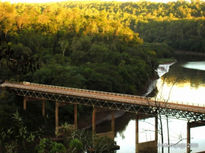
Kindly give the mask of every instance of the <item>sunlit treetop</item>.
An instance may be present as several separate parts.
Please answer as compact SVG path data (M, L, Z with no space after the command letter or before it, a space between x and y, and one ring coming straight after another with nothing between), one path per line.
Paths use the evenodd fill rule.
M0 0L0 2L4 2L17 3L42 3L55 2L61 2L66 0Z
M0 2L7 2L5 1L12 3L42 3L55 2L70 1L79 1L77 2L81 1L83 2L94 1L111 1L126 2L132 2L143 1L145 0L0 0ZM146 1L157 2L161 2L165 3L170 2L174 2L178 0L146 0ZM190 2L194 0L184 0ZM205 0L201 0L199 1L203 1Z

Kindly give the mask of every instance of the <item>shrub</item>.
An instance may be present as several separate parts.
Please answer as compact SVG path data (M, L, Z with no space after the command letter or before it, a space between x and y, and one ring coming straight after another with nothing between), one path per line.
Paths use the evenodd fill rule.
M60 143L54 142L47 138L43 138L42 140L41 138L39 145L36 147L37 153L66 153L66 149L64 145Z

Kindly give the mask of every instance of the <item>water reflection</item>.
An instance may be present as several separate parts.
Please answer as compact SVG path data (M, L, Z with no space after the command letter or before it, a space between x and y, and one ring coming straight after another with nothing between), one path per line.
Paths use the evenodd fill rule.
M158 92L157 91L156 97L164 101L168 101L186 103L193 105L199 105L197 104L204 105L205 103L205 70L205 61L201 62L180 62L173 65L170 69L169 73L165 74L159 79L158 79L156 84ZM187 120L180 120L172 118L169 118L169 124L170 142L171 146L170 149L171 153L179 153L186 152L187 124ZM135 147L134 143L136 139L134 134L136 127L135 120L131 120L127 125L125 130L118 133L115 139L121 148L117 153L135 153ZM204 134L205 127L191 128L191 143L194 145L191 148L192 152L199 152L205 150L205 142L203 132ZM155 139L154 138L153 125L153 118L148 119L139 121L139 142L143 142ZM168 141L167 137L166 118L162 116L162 120L164 139L164 152L167 153L168 151L168 147L167 145ZM161 139L161 133L159 129L158 138L158 153L161 153L162 144ZM158 128L160 129L160 124Z
M148 118L140 120L139 121L139 143L147 142L150 141L154 141L155 139L155 118Z
M135 151L135 137L136 127L135 120L130 120L128 124L123 132L117 132L117 134L114 140L115 140L120 147L120 150L117 151L117 153L134 153Z
M191 87L197 87L201 85L205 85L205 71L199 70L196 69L196 63L193 69L191 69L191 65L189 64L192 62L179 62L172 66L169 72L161 78L165 82L172 85L175 83L180 84L183 86L183 83L190 83ZM201 64L205 62L198 62L201 63L200 66L198 69L202 69L200 67L204 67L205 67L205 65L201 65ZM185 68L184 65L186 65L188 64L190 68Z
M205 85L201 84L202 85L193 86L189 81L176 83L171 84L166 82L163 81L165 80L160 79L157 83L157 87L158 89L161 88L156 97L158 99L164 101L176 102L189 104L192 105L198 105L198 104L203 106L205 101Z
M135 153L133 152L140 153L144 153L142 152L149 153L147 152L156 153L157 151L157 137L155 140L155 135L157 134L157 130L155 128L155 118L151 117L133 115L133 114L129 116L135 116L135 118L140 118L138 119L131 119L123 132L117 132L117 134L114 140L116 141L119 146L120 144L120 150L117 151L117 153Z
M203 71L199 71L190 69L192 67L190 63L194 63L193 65L194 69L196 69L196 65L199 65L198 69L200 69L205 66L205 62L190 62L183 64L184 63L179 63L174 66L169 73L164 76L157 81L157 86L158 92L156 96L157 99L164 101L176 102L189 104L192 105L198 105L198 104L203 106L205 101L205 78L204 80L205 72ZM186 69L182 67L189 65L189 69Z
M169 72L159 79L158 79L156 84L158 92L156 92L156 98L166 101L180 102L198 105L198 104L203 105L205 104L205 71L201 71L203 67L199 66L201 70L197 70L195 66L203 64L205 67L205 62L193 63L190 62L186 63L177 63L171 67ZM114 139L119 147L120 145L120 150L117 151L117 153L136 153L137 144L136 140L136 114L131 114L119 112L115 112L115 137ZM187 120L180 120L173 118L168 119L170 138L170 142L171 146L170 149L171 153L182 153L186 152L187 132ZM155 118L151 117L145 117L139 116L140 118L138 123L139 137L138 141L141 146L145 144L144 142L153 142L156 136L155 133ZM199 152L205 150L205 144L204 135L205 127L198 127L196 128L191 128L191 142L193 145L191 148L192 152ZM111 129L111 119L110 115L107 111L104 115L97 114L96 118L97 118L99 124L97 126L97 132L104 132ZM168 153L168 149L167 142L168 144L167 131L167 122L166 117L162 116L162 124L164 143L164 153ZM158 124L158 135L157 133L158 141L158 153L161 153L162 146L161 137L162 132L160 124ZM153 148L148 151L153 153L155 149ZM192 70L190 64L194 65ZM152 147L157 147L153 143Z
M192 69L205 71L205 61L196 61L194 62L188 62L183 65L184 68Z
M175 64L170 70L170 72L165 75L158 80L157 85L158 92L155 98L165 101L184 103L192 105L198 105L205 106L205 71L205 61L200 61L198 62L187 62L183 63L183 62ZM169 119L170 139L172 144L179 142L178 144L171 147L171 152L177 153L186 152L186 127L187 121L183 120ZM197 152L205 150L205 142L204 137L201 133L205 130L205 127L191 128L191 141L193 145L191 148L192 152ZM166 136L167 132L164 128L165 138L166 141ZM165 118L163 122L164 126L166 123Z

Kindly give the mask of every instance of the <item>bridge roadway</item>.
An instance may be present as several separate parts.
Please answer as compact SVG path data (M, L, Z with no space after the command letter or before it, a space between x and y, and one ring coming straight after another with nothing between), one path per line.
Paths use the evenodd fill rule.
M95 107L101 107L110 109L115 110L122 110L128 112L139 113L137 112L148 114L159 114L172 116L178 118L185 118L189 120L194 120L196 121L201 120L205 120L205 106L199 106L184 104L180 104L172 102L168 102L153 100L155 99L145 97L132 95L115 93L99 91L90 90L73 88L64 87L49 85L39 84L27 82L17 83L9 82L5 82L1 84L0 83L0 87L8 89L14 91L17 95L25 97L43 100L48 100L61 103L63 104L68 103L76 104L87 105Z

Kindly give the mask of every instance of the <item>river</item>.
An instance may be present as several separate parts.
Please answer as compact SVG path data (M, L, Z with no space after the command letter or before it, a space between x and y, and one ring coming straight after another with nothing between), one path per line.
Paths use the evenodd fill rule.
M185 62L178 62L172 65L172 64L167 67L167 65L161 67L160 70L168 72L165 74L159 70L160 78L156 80L151 83L150 88L156 87L155 92L155 96L153 97L164 101L170 101L174 102L190 104L199 105L205 105L205 61L187 61ZM117 151L117 153L136 153L136 124L135 115L127 113L115 120L116 128L114 141L120 146L120 150ZM171 153L186 153L187 120L183 119L177 119L173 117L169 117L169 122L170 144L172 145L170 148ZM154 127L155 123L155 118L148 118L144 119L139 119L139 143L144 142L151 141L155 139ZM194 128L191 129L191 148L192 152L196 152L205 151L205 140L204 136L205 126ZM164 152L167 153L168 152L167 141L167 126L166 117L162 116L163 129L164 141ZM161 149L162 147L160 130L159 130L158 135L158 153L162 153ZM100 125L100 127L106 124L109 122L105 122ZM151 91L148 87L148 94ZM158 130L161 127L159 123Z
M145 96L149 96L155 99L193 105L198 105L205 106L205 61L181 61L175 63L160 65L157 71L160 77L152 82L144 95ZM115 130L114 134L114 139L120 148L116 153L136 153L136 114L127 113L120 111L115 111ZM171 143L170 152L173 153L186 153L187 149L186 147L187 137L187 119L177 119L173 117L169 117L168 120L169 127L170 145ZM147 118L140 116L138 121L139 133L139 143L147 142L155 140L155 118ZM204 133L205 129L205 125L201 127L191 128L191 152L198 152L205 151L205 137ZM96 113L96 132L99 133L110 132L111 128L111 122L112 116L110 111L102 110ZM158 153L162 153L162 146L164 146L164 153L168 153L167 125L167 119L164 115L162 118L164 145L162 145L161 138L161 133L160 122L158 120L158 145L155 145L158 150ZM88 123L87 128L91 128L91 116L88 116L89 120L86 121ZM151 149L149 153L154 153ZM86 119L83 119L84 124L85 120Z

